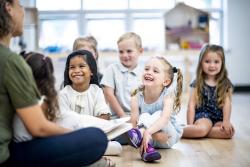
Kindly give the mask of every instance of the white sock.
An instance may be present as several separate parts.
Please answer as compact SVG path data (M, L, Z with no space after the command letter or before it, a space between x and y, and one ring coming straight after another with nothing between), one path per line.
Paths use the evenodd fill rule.
M108 144L106 151L104 155L120 155L122 152L122 147L120 143L116 141L109 141Z

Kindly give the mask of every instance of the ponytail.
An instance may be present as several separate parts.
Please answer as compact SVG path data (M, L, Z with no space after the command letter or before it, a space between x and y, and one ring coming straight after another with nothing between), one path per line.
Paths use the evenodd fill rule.
M177 114L180 111L181 107L181 100L180 98L182 93L183 81L183 76L180 69L178 69L175 67L173 67L173 71L174 73L177 72L177 85L175 93L175 97L173 109Z

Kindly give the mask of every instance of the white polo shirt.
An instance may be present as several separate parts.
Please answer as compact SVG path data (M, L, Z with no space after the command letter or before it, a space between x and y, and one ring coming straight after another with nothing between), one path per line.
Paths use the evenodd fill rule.
M139 66L139 63L132 71L125 67L120 63L116 63L109 65L105 71L103 77L101 81L101 85L110 87L114 89L115 95L121 106L126 113L126 114L130 115L131 105L131 92L139 87L142 83L142 78L143 68ZM114 116L114 111L113 114Z

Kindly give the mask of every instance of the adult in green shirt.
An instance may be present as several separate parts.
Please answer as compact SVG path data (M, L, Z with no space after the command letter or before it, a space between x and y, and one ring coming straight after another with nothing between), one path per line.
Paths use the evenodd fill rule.
M44 115L42 110L38 103L40 96L33 78L31 70L24 60L18 55L12 52L9 48L11 38L21 35L23 31L24 8L20 4L19 0L0 0L0 166L17 166L34 167L38 166L45 167L56 166L54 167L79 166L83 166L91 164L95 162L101 158L105 151L107 146L107 137L101 130L94 128L87 128L72 132L68 129L63 128L52 122L48 121ZM16 143L12 141L12 131L13 133L12 123L13 117L16 112L24 123L27 129L35 139L26 142ZM95 149L92 148L94 145Z

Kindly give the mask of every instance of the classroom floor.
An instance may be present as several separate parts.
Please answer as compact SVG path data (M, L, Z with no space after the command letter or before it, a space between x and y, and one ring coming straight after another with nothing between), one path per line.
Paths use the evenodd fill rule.
M112 160L116 162L116 167L142 167L146 166L165 167L230 167L250 167L250 126L248 122L250 118L250 94L234 94L233 97L232 112L231 121L235 128L236 132L234 137L230 140L208 139L199 139L193 140L187 139L183 139L179 142L171 149L158 149L162 156L162 158L160 161L153 163L146 163L140 160L139 151L130 146L123 146L123 152L121 156L109 156ZM185 121L186 108L184 107L179 114L180 122ZM183 106L187 106L184 103Z
M123 151L122 155L118 156L110 156L111 159L116 162L116 167L142 167L146 166L165 167L222 167L220 166L229 167L250 167L250 125L248 122L248 120L250 124L250 93L246 94L233 94L232 112L231 121L235 128L236 132L234 137L230 140L208 139L196 139L198 140L183 139L179 142L171 149L161 149L159 150L163 158L159 161L154 163L146 163L140 160L140 156L138 151L130 146L123 146ZM65 63L65 58L60 59L54 59L55 74L57 82L56 83L56 87L59 89L63 79L63 75ZM185 123L186 118L187 96L184 96L183 104L182 105L182 109L179 114L178 117L180 123Z

